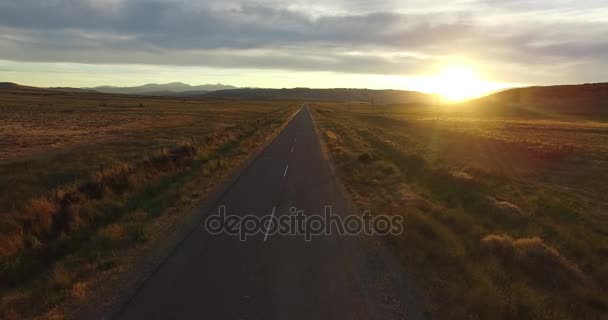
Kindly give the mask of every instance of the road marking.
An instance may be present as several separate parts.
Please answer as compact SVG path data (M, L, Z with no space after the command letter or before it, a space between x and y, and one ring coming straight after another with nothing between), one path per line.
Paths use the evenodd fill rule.
M283 177L285 177L288 169L288 164L285 169Z
M297 138L294 138L294 144L297 140Z
M290 152L293 153L294 149L293 145Z
M265 234L264 241L265 242L267 240L269 233L272 217L273 217L275 213L276 207L273 207L270 220L269 221L267 229Z

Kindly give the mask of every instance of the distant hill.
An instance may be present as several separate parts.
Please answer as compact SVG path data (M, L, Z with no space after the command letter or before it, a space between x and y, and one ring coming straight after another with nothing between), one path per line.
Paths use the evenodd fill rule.
M53 94L54 91L47 89L29 86L22 85L10 82L0 82L0 91L2 92L16 94L23 94L21 93L30 94Z
M98 93L98 91L91 89L74 88L70 87L49 87L48 90L59 91L66 92L85 93Z
M258 99L304 100L344 102L352 101L355 102L363 102L381 104L427 103L433 103L436 99L436 95L427 94L414 91L388 90L354 89L346 89L342 88L334 89L316 89L304 88L282 89L264 89L248 88L246 89L222 90L206 93L204 97L215 98Z
M494 111L535 113L546 116L561 116L566 115L590 117L599 117L603 118L608 117L608 83L593 83L595 84L540 86L509 89L478 99L462 104L484 108L488 112Z
M112 94L127 94L172 97L208 98L231 99L257 99L320 101L347 102L353 102L383 104L434 103L436 99L436 95L427 94L414 91L358 89L312 89L308 88L274 89L253 88L241 89L227 89L211 91L199 89L205 87L211 89L224 87L235 88L219 84L215 85L191 86L181 83L173 83L165 85L150 84L138 87L125 88L104 86L92 89L88 88L73 88L65 87L45 88L27 87L12 83L0 83L0 89L11 91L35 90L42 94L82 94L86 93L97 94L103 93ZM152 90L164 87L168 90ZM193 90L176 91L188 88Z
M168 91L164 91L142 92L137 95L154 96L177 97L185 97L202 96L208 93L210 91L202 90L191 90L187 91L180 92Z
M103 86L91 88L82 88L85 89L92 89L104 93L131 94L143 94L158 95L158 93L167 93L163 95L172 95L175 93L180 93L190 91L194 91L199 93L211 91L231 89L235 89L236 87L228 85L219 84L210 84L193 86L179 82L172 82L174 83L162 84L148 84L140 86L130 87Z
M18 87L18 85L14 83L6 82L0 82L0 89L14 89Z
M64 95L71 96L77 96L100 95L100 93L93 90L89 90L74 88L65 87L45 88L26 86L8 82L0 82L0 93L5 94L16 94L33 95L45 97L46 96L60 96Z
M5 90L19 90L36 89L38 88L27 86L25 86L10 82L0 82L0 89Z

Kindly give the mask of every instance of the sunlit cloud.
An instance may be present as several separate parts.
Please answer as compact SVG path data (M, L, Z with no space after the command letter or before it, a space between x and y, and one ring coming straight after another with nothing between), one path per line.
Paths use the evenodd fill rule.
M297 74L321 73L323 77L309 84L296 80L287 81L284 86L334 85L345 75L355 75L369 79L400 79L382 82L395 89L415 89L450 65L463 65L474 70L489 88L496 85L569 83L606 81L601 71L608 69L608 10L602 1L523 1L467 0L449 2L432 0L400 1L271 1L248 3L242 1L128 0L45 1L24 0L0 2L0 59L13 62L13 68L26 68L27 63L43 63L76 66L124 66L113 69L116 81L110 76L102 80L116 84L143 65L160 71L176 68L182 71L170 81L185 81L183 74L203 69L235 76L227 82L238 83L243 70L256 70L259 80L282 72ZM56 71L55 82L46 85L62 85L69 71ZM8 74L0 69L2 79L29 82L26 77L6 79ZM358 82L362 86L372 86L372 80ZM217 82L210 76L199 81ZM338 86L347 87L351 81ZM35 70L26 73L31 77ZM158 77L158 82L168 79ZM260 86L268 81L260 80Z

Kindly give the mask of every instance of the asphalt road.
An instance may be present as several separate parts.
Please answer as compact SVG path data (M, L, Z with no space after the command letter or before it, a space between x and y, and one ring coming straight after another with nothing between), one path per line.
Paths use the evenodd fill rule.
M417 319L422 318L415 306L407 283L394 259L374 241L363 236L320 236L307 243L301 236L288 236L259 234L241 242L237 237L224 234L211 234L201 227L190 235L145 283L117 316L118 319ZM226 207L227 214L264 216L273 213L277 216L291 214L289 208L295 207L307 214L323 214L324 206L331 205L335 213L348 214L348 207L327 161L323 156L308 108L304 106L300 111L258 158L245 170L236 182L220 199L219 204Z

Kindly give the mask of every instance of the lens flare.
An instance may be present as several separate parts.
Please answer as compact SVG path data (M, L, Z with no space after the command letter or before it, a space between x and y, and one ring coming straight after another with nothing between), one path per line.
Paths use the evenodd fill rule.
M451 66L432 79L433 85L435 88L435 92L440 94L449 101L458 101L481 96L489 91L490 84L480 79L472 69L462 66Z

